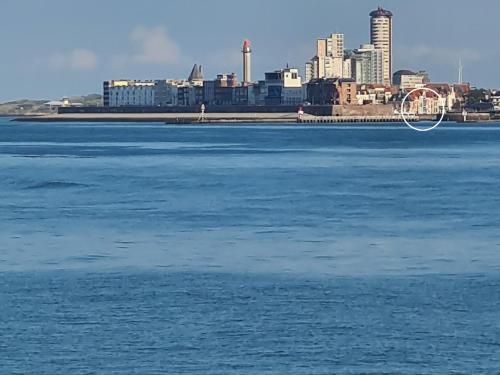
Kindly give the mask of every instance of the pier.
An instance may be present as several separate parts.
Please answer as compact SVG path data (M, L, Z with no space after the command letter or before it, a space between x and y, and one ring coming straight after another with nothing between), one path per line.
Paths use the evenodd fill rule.
M403 122L403 119L401 115L381 116L323 116L301 115L297 120L298 123L365 123L386 123ZM406 117L407 121L417 122L421 119L415 115L407 115Z

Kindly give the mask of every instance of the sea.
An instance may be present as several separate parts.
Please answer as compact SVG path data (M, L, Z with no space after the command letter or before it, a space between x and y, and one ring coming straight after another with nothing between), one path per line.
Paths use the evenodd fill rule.
M430 132L415 132L403 124L331 126L309 125L176 125L137 123L21 123L0 118L0 374L482 374L500 374L500 124L445 124Z

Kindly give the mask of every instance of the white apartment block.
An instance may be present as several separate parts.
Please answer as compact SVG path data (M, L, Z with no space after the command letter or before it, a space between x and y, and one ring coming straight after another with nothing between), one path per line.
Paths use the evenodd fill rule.
M110 107L129 106L155 106L155 91L154 89L155 85L154 81L119 80L114 81L109 81L108 92L106 92L106 85L104 96L106 101L106 95Z
M350 58L348 58L343 61L343 72L342 77L345 78L352 78L352 59Z
M401 79L400 88L404 90L406 89L410 89L417 88L424 86L424 75L414 74L412 75L401 75Z
M344 34L335 33L326 38L316 40L316 54L310 61L306 63L305 76L307 82L312 79L325 78L340 78L344 77Z
M324 68L324 78L342 78L343 76L343 58L341 57L325 57Z

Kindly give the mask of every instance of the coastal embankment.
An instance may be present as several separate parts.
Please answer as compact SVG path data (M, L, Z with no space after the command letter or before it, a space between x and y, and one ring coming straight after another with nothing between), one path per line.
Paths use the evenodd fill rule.
M165 113L120 113L122 114L110 113L93 114L87 113L73 113L71 114L57 114L33 116L25 116L16 118L15 121L24 122L141 122L175 124L227 124L250 123L282 124L299 123L307 124L324 123L387 123L402 122L402 118L398 115L382 116L317 116L305 114L300 116L296 113L208 113L203 115L190 113L177 113L173 114ZM418 117L412 117L411 121L418 121Z

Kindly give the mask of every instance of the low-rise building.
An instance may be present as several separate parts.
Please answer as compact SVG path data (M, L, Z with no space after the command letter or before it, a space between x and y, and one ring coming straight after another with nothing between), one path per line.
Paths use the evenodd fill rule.
M490 95L492 106L493 104L494 111L500 111L500 90L495 90L497 91L492 91L491 96Z
M177 97L178 106L198 106L202 104L204 100L203 85L193 85L189 83L178 87L178 99Z
M383 84L365 84L361 85L358 85L357 100L357 104L361 105L372 104L386 104L390 101L394 94L391 86L387 86Z
M463 90L466 88L451 84L443 83L430 83L423 86L423 88L431 89L433 91L425 90L417 90L410 94L405 103L405 112L416 114L434 115L438 115L442 113L443 109L448 112L459 112L463 106L464 101ZM397 102L400 102L414 89L409 88L402 90L392 99Z
M151 80L142 81L138 80L112 80L103 82L103 98L104 106L114 107L125 106L155 106L155 81Z
M356 104L357 84L353 79L331 78L324 79L316 79L312 80L306 84L306 94L307 102L313 105L345 105Z
M297 105L303 103L303 92L301 78L298 69L294 68L287 68L271 72L265 73L265 79L263 82L263 90L260 90L264 97L264 103L267 105Z
M232 105L235 98L235 88L238 87L238 82L236 74L232 73L230 74L218 74L215 80L207 81L203 81L203 102L207 105ZM242 97L243 93L239 92L237 96L238 100Z
M178 106L178 95L179 87L190 85L188 82L181 80L157 80L155 86L155 96L154 101L155 105L160 106Z
M307 102L313 105L334 105L338 98L338 92L336 86L336 79L326 79L322 78L320 79L313 79L309 81L306 85L306 98Z
M349 105L357 103L357 92L358 86L355 80L351 78L342 78L337 80L337 90L339 94L338 99L338 103L336 104L343 105Z
M110 81L105 81L103 85L103 104L107 107L136 106L174 106L179 105L179 91L182 87L186 91L188 87L193 86L190 82L181 80L112 80Z

